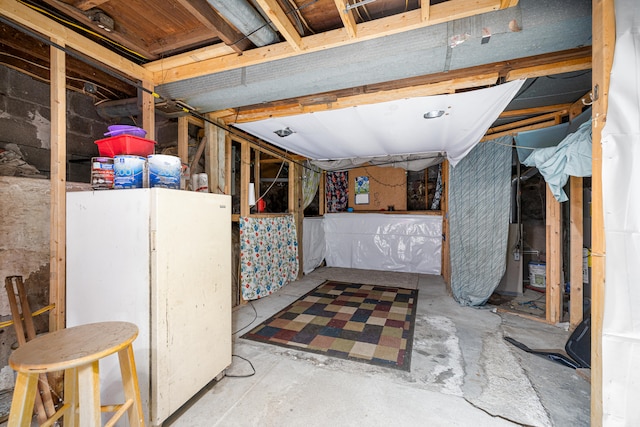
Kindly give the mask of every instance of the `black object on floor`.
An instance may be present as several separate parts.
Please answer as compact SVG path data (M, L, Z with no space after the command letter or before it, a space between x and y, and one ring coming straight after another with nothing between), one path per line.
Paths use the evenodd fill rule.
M510 337L503 337L506 341L526 352L537 355L562 364L574 369L583 368L590 368L590 353L591 349L590 328L590 314L588 314L573 332L565 345L566 354L557 351L541 350L532 349Z

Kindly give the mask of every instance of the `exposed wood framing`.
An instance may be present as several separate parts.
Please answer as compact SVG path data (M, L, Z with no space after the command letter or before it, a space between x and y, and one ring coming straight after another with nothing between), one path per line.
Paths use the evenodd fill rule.
M147 132L145 137L148 139L155 140L155 99L153 95L153 84L147 80L142 80L141 85L145 90L140 92L141 103L142 125L143 129Z
M297 232L296 231L298 252L298 278L303 277L303 266L304 254L302 249L303 247L303 225L304 211L302 205L302 187L301 183L302 179L302 168L297 162L289 162L288 189L288 201L289 211L293 216Z
M54 331L65 328L66 306L66 168L66 122L65 53L51 46L50 52L51 72L50 83L51 121L51 172L50 179L51 183L50 248L50 303L55 304L55 308L49 314L49 330ZM54 39L57 44L64 45L64 40Z
M205 136L206 140L205 153L205 169L208 179L209 192L214 193L220 193L219 168L224 166L220 163L224 156L221 159L219 156L220 152L218 148L219 134L218 136L219 128L210 122L204 122Z
M93 42L79 34L55 22L43 15L14 0L0 0L0 13L25 27L30 28L52 39L63 40L66 47L76 50L101 63L121 72L125 75L141 80L153 81L153 73L98 44Z
M300 35L283 10L277 0L255 0L265 12L273 24L283 36L296 53L304 50L304 44Z
M188 116L180 116L178 119L178 139L177 141L178 157L180 157L181 162L187 164L189 163L188 154L189 130L189 123Z
M598 427L603 424L602 361L602 330L604 310L605 272L605 261L606 251L605 240L602 191L602 158L601 133L606 121L610 76L612 66L615 41L615 12L613 0L593 0L592 4L593 16L592 24L593 44L593 93L597 87L598 96L593 103L592 112L592 199L591 203L592 217L592 277L591 340L591 426Z
M430 1L428 0L421 0L421 18L423 22L428 22L430 18Z
M573 331L580 323L583 319L583 281L582 266L583 232L583 178L570 176L570 190L569 194L570 200L570 248L569 252L570 274L570 301L569 305L570 323L570 330Z
M353 12L353 10L347 10L347 0L334 0L339 13L343 24L346 31L350 38L357 38L357 26Z
M454 92L458 90L495 85L499 76L505 75L511 70L540 66L544 66L548 75L557 74L567 59L589 58L589 61L579 61L580 65L572 71L590 69L591 47L585 47L552 54L531 56L514 61L506 61L435 74L329 92L303 97L294 98L235 109L223 110L213 113L217 117L221 117L228 123L239 123L269 118L308 113L359 105L390 101L405 97L428 96ZM568 108L569 104L563 104L557 106L526 110L518 110L518 115L542 114Z
M157 57L155 54L145 48L143 44L139 43L116 31L109 32L104 29L99 27L89 16L85 14L83 10L74 6L58 0L42 0L46 3L55 8L59 8L70 17L81 23L88 28L97 33L122 45L129 46L130 49L135 51L147 59L153 59ZM85 7L88 5L86 2Z
M562 208L560 204L553 195L548 185L546 187L546 319L548 323L555 324L559 323L562 319L562 277L561 273L562 269Z
M547 121L552 118L556 124L560 122L560 117L568 115L569 111L567 109L563 109L558 111L537 116L511 123L490 128L487 132L485 136L490 137L495 133L499 133L507 130L511 130L524 127L529 125Z
M245 217L249 215L250 210L248 200L249 185L251 173L250 169L251 161L251 145L247 143L241 142L241 153L240 172L241 176L240 183L240 216Z
M448 293L452 295L451 286L450 250L449 218L448 203L449 195L448 191L449 187L449 173L450 169L448 160L445 160L442 164L442 181L443 189L440 208L443 220L442 227L442 233L443 237L442 246L442 250L441 273L445 281Z
M306 53L324 50L353 43L399 33L426 26L438 24L497 10L502 7L501 0L477 0L470 4L467 0L451 0L430 6L430 18L427 22L422 20L422 11L418 9L400 14L361 23L357 25L357 38L351 38L344 27L334 30L304 37L301 42L304 46L304 50L296 51L289 41L246 51L240 56L236 54L210 59L198 62L192 59L190 63L169 69L165 68L155 74L157 83L163 82L168 83L205 75L225 70L233 69L275 60L287 58ZM181 56L188 59L188 53Z
M228 50L224 50L229 54L235 52L240 53L252 46L251 41L240 32L231 26L210 6L206 0L176 0L208 29L217 35L225 44Z

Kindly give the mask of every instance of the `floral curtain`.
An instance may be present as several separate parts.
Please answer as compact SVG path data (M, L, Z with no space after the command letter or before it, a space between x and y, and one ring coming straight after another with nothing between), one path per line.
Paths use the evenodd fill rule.
M327 172L326 177L326 212L329 213L341 212L346 211L348 203L348 171L342 172Z
M239 222L240 232L240 252L241 274L240 282L243 298L247 300L254 300L270 295L298 277L298 252L296 226L292 215L283 216L263 218L241 217Z
M311 165L311 163L307 160L304 165L302 169L302 181L303 203L303 209L305 209L313 200L318 189L319 184L320 180L321 172L317 167Z

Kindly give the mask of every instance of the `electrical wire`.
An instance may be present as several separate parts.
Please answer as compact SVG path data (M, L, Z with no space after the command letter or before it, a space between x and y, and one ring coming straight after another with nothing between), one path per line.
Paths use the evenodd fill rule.
M251 326L257 319L258 317L257 311L254 306L252 302L253 301L249 301L249 304L252 308L254 312L254 318L245 326L232 333L232 335L235 335Z
M50 11L22 0L16 0L20 3L32 9L48 16L71 27L85 32L129 53L141 59L148 61L150 59L143 55L96 32L87 28L70 21L50 12Z
M256 373L255 367L249 359L243 357L236 354L232 354L233 357L236 357L245 361L249 364L252 370L252 373L245 375L235 375L225 374L226 377L233 378L247 378L255 375Z

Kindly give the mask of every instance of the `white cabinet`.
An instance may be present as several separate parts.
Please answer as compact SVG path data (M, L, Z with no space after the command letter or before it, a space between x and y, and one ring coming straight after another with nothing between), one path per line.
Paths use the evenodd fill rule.
M156 188L67 193L67 326L101 321L120 320L134 322L141 332L133 344L147 424L156 427L231 364L231 196ZM115 403L121 396L117 358L107 359L101 365L101 391L103 404Z

